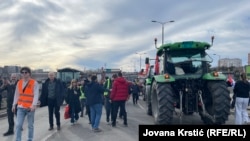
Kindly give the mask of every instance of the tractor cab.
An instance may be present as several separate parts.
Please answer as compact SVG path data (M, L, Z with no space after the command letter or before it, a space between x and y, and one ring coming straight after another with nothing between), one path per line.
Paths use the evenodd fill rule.
M194 49L192 50L188 50L184 51L178 50L171 51L167 51L165 55L164 55L166 58L164 73L168 73L171 75L176 75L195 74L202 74L208 72L208 66L207 64L213 60L203 51L205 50L198 50Z

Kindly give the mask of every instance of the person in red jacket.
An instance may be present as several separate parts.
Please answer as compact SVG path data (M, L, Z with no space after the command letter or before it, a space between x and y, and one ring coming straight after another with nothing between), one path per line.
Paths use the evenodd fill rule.
M121 71L120 73L119 71L118 76L114 81L112 87L112 89L110 97L112 104L112 127L114 127L116 126L116 122L119 106L122 113L124 122L123 121L124 126L127 126L127 115L125 105L126 102L129 98L129 87L130 85L127 80L123 77Z

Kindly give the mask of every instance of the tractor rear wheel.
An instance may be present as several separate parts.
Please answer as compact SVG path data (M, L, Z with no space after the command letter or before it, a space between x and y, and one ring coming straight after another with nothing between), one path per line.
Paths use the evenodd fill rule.
M154 82L152 86L151 93L151 98L152 112L155 122L155 124L161 124L159 125L167 124L171 124L173 119L174 109L174 93L172 88L170 84L164 83L160 83Z
M224 124L228 119L229 114L230 116L230 93L225 82L223 81L212 81L207 83L207 88L210 94L208 99L204 101L206 112L209 114L205 115L204 115L202 110L200 110L200 114L201 118L205 124L220 124L218 125Z

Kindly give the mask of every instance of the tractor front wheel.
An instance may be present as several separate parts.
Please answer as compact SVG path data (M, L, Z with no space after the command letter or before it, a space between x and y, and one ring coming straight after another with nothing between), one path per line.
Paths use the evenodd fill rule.
M147 107L147 114L151 116L152 114L151 98L151 94L150 89L151 86L150 85L146 85L145 88L145 96Z

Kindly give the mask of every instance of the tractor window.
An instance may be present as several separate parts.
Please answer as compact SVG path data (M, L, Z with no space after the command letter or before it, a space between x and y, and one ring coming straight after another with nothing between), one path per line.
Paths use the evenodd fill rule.
M172 51L168 53L172 56L168 55L166 64L167 70L170 74L183 75L183 74L198 73L202 73L202 62L205 61L206 61L206 59L203 54L200 50L188 50L182 51L184 50L180 50L176 51ZM174 66L171 66L172 65ZM169 68L170 67L172 68Z

